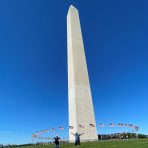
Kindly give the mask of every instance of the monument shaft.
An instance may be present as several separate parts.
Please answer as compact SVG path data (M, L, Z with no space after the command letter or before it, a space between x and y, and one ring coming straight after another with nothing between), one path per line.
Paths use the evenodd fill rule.
M85 133L81 136L81 140L89 140L94 139L94 140L98 139L97 135L96 124L95 120L94 111L91 93L88 74L86 61L81 30L79 16L77 9L72 6L70 6L67 17L67 33L68 59L68 93L69 113L69 126L72 126L69 130L69 140L72 141L74 140L74 136L70 133L74 133L76 132L81 133Z

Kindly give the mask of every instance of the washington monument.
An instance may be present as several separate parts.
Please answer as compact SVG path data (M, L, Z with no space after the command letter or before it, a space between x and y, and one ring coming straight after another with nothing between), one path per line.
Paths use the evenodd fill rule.
M94 140L98 139L97 133L96 126L94 111L91 92L87 67L84 48L81 30L79 16L78 11L74 6L70 6L67 17L67 43L68 49L67 53L68 57L68 94L69 114L69 141L73 142L74 140L74 136L70 133L74 133L76 132L81 133L85 133L81 136L81 140Z

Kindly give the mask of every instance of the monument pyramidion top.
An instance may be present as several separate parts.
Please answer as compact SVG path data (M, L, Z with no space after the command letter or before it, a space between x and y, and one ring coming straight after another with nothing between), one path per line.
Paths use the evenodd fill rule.
M78 10L72 5L70 5L68 12L68 13L72 11L78 12Z

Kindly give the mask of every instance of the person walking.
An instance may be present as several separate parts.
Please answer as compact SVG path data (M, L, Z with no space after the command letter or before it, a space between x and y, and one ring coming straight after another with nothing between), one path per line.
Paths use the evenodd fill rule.
M55 144L54 148L60 148L59 143L59 141L60 137L56 136L57 137L53 138L54 140L54 144Z
M80 136L84 134L84 133L79 134L76 132L75 134L71 133L71 134L75 136L75 145L80 145Z

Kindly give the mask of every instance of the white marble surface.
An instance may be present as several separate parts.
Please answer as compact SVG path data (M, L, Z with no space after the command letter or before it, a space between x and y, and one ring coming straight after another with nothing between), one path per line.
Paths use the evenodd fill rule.
M70 6L67 17L67 43L68 49L67 53L68 59L68 91L69 119L69 124L70 126L74 126L74 129L70 129L69 131L69 140L72 141L74 140L74 136L70 134L71 132L74 133L76 132L81 133L85 133L81 136L81 140L89 140L94 139L94 140L98 139L95 119L93 105L91 91L90 87L88 74L86 61L84 48L81 30L79 17L78 10L72 6ZM89 123L90 124L93 124L95 127L90 127ZM84 125L84 128L79 127L79 125Z

